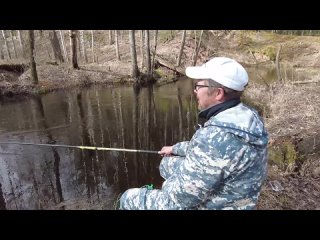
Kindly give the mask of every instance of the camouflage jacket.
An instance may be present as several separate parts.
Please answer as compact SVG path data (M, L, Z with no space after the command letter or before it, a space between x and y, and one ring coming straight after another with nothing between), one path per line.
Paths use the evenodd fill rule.
M120 198L120 209L235 209L255 209L262 185L267 173L267 150L268 136L263 123L257 112L241 103L236 106L223 111L212 117L199 129L195 133L190 141L178 143L173 146L173 153L177 156L164 157L160 164L160 174L165 180L161 189L148 190L147 188L136 188L128 189Z

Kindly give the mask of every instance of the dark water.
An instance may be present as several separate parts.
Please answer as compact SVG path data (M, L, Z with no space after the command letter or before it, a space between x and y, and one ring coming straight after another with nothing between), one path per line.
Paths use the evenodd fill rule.
M0 141L65 144L79 146L94 146L118 148L153 150L159 151L163 145L171 145L179 141L191 139L197 120L197 109L192 89L193 85L192 80L182 79L175 83L159 87L144 88L136 93L132 87L124 86L119 87L95 86L88 89L77 89L52 93L41 97L21 102L9 103L1 103L0 108ZM158 167L162 156L155 154L122 152L116 151L97 151L69 148L10 145L0 145L0 208L17 209L114 209L116 200L126 189L151 184L160 187L162 182Z

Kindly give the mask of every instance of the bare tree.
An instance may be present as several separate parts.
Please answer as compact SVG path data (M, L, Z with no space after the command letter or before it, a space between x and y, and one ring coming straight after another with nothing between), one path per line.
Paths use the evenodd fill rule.
M115 30L115 42L116 54L117 60L121 61L120 60L119 48L118 35L118 30Z
M78 63L77 60L77 43L76 30L71 30L71 40L72 44L71 47L72 51L71 51L72 53L71 57L72 61L72 67L75 69L79 69Z
M279 83L283 81L282 80L280 68L280 54L282 46L280 43L276 56L276 65L277 79Z
M113 39L113 35L112 32L114 31L110 30L109 31L109 45L112 45L114 43Z
M151 71L153 75L154 72L155 62L156 51L157 45L158 34L158 30L155 30L154 35L154 47L153 56L152 63L152 67Z
M129 30L129 35L130 47L131 53L132 71L132 77L138 79L139 75L140 75L137 62L137 58L135 42L135 31L133 30Z
M186 34L186 30L184 30L182 36L181 44L179 53L177 61L176 66L180 66L181 62L181 58L182 56L185 43Z
M11 59L11 55L9 50L8 43L6 37L5 32L6 31L2 30L2 35L4 40L5 46L5 51L6 51L9 58L10 59Z
M94 32L95 31L91 30L91 43L92 57L92 61L94 64L95 60L95 56L94 45Z
M80 30L80 41L81 47L86 64L88 61L86 50L85 46L84 37L84 30Z
M6 210L6 204L4 196L2 189L2 186L0 182L0 210Z
M59 31L60 36L61 40L61 43L63 51L64 58L66 61L67 63L68 61L68 59L65 45L63 32L60 30Z
M4 59L3 49L2 45L3 45L0 37L0 59Z
M145 30L145 51L146 55L147 69L148 82L150 80L151 76L151 62L150 49L150 45L149 30Z
M63 58L61 49L57 35L55 30L53 30L53 31L49 33L49 36L51 44L53 49L55 60L59 62L59 63L64 62L64 60Z
M49 58L50 60L51 58L50 51L47 46L47 40L44 35L44 31L42 29L40 32L40 41L42 45L44 45L45 48L48 56Z
M31 72L31 76L33 83L34 84L38 84L38 77L37 73L35 60L34 56L35 51L34 46L34 31L32 30L28 30L29 38L30 57L30 64Z
M2 43L0 41L0 59L2 59L3 61L4 57L2 47Z
M198 44L198 46L194 46L197 48L195 48L195 52L193 62L193 66L195 66L197 61L198 55L200 48L202 38L203 32L203 30L201 30L200 36Z
M12 35L12 30L9 31L9 32L13 47L14 51L14 55L16 59L17 58L16 47L14 42L13 33Z
M141 69L145 68L144 67L144 30L140 30L140 45L141 61Z

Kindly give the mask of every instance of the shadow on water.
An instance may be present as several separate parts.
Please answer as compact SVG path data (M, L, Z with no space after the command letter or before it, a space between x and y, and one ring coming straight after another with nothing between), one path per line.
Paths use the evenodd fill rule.
M2 103L0 110L0 141L6 141L62 144L78 146L91 146L150 150L159 151L163 145L171 145L177 142L189 139L193 134L197 119L197 111L192 91L193 82L185 78L175 83L159 87L151 86L139 89L125 86L112 88L105 86L93 86L87 89L76 89L51 93L44 95L40 98L33 98L26 101ZM156 154L123 152L119 151L99 151L68 148L13 145L0 145L0 209L114 209L116 199L128 188L139 187L152 183L159 189L163 181L159 173L160 156Z

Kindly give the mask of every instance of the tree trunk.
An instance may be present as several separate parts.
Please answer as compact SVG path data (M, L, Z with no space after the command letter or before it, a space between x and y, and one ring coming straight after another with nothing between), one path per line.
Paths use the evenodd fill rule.
M145 30L145 50L146 54L147 70L147 81L149 81L151 77L151 62L150 49L150 45L149 30Z
M35 60L34 57L34 31L32 30L28 30L29 35L29 39L30 57L30 62L31 76L33 83L34 84L38 84L38 77L37 73Z
M57 35L55 30L53 30L53 31L49 33L49 36L51 44L53 49L55 60L59 62L59 63L64 62L64 60L62 54L61 49Z
M73 42L72 37L72 30L68 30L69 42L70 49L69 53L67 53L71 60L72 63L72 40ZM81 55L81 53L78 49L77 52L80 52L80 57Z
M203 30L201 30L200 36L198 44L198 46L196 46L196 49L193 61L193 66L195 66L197 61L198 55L200 48L202 38L203 32Z
M14 55L16 59L17 57L16 48L13 37L12 30L9 31L9 32L13 47L14 51Z
M0 37L0 59L4 60L2 59L4 59L3 49L2 45L3 45Z
M11 59L11 55L9 50L8 43L6 37L5 32L6 31L2 30L2 34L5 44L5 50L7 54L9 59Z
M120 61L119 47L118 38L118 30L115 30L115 41L116 55L118 61Z
M61 39L61 43L63 51L64 58L66 61L67 63L68 61L68 59L65 45L64 38L63 34L61 30L59 30L60 37Z
M181 62L181 59L183 52L185 42L186 34L186 30L184 30L182 36L181 44L179 53L177 61L176 66L180 66Z
M137 61L136 47L135 44L135 31L133 30L129 30L129 35L130 47L131 53L132 71L132 77L136 79L138 79L139 75L140 75L139 72Z
M2 186L0 182L0 210L6 210L6 204L4 196L2 189Z
M71 36L72 46L71 44L72 53L71 57L72 61L72 67L75 69L79 69L78 63L77 60L77 43L76 30L71 30Z
M277 79L280 84L282 81L281 73L280 64L280 60L279 62L280 57L280 53L282 46L280 43L276 56L276 65Z
M47 40L45 39L44 32L42 29L40 32L40 44L44 46L46 50L47 54L49 58L49 60L51 60L51 56L48 48L47 47Z
M91 45L92 59L93 64L95 61L94 45L93 31L92 29L91 32Z
M157 46L158 30L155 30L154 35L154 49L153 54L152 65L152 70L151 68L152 75L154 73L155 63L156 50Z
M4 57L2 49L2 44L0 44L0 59L4 60ZM0 41L0 43L1 43L1 42Z
M82 52L86 63L88 63L88 60L85 46L84 37L84 30L80 30L80 40Z
M114 43L113 38L112 30L109 30L109 45L112 45Z
M144 67L144 31L142 30L140 30L140 45L141 61L141 69L145 68Z
M20 30L17 30L17 33L19 44L21 51L23 57L25 57L25 53L23 45L23 41Z

